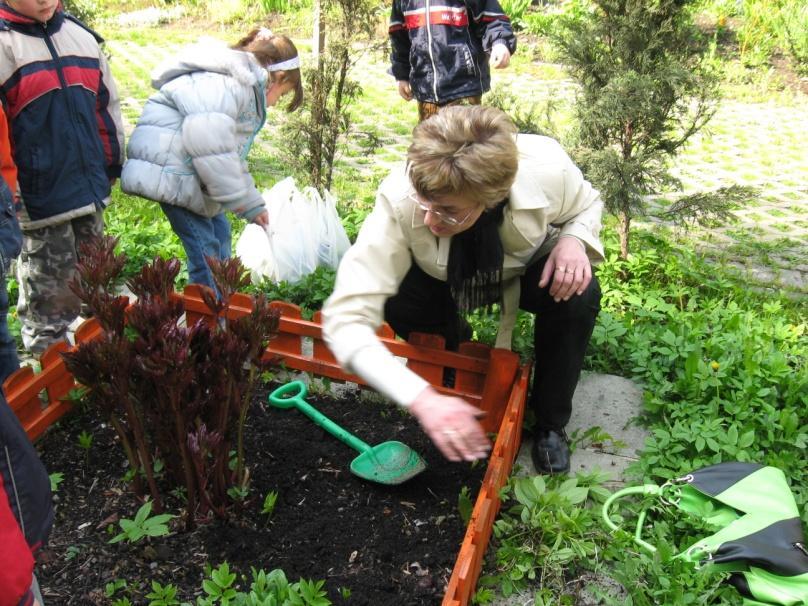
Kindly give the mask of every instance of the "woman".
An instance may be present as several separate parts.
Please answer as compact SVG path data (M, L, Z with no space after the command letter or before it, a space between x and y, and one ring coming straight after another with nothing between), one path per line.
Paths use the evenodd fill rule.
M528 405L535 413L538 427L532 453L537 472L554 473L569 470L569 450L563 429L570 417L572 397L599 306L600 292L589 261L604 258L599 236L602 201L555 140L535 135L517 135L510 119L498 109L476 106L450 106L415 127L406 165L394 169L379 188L375 207L363 224L356 242L340 263L334 292L323 309L323 327L326 340L341 364L414 414L437 447L449 460L471 460L486 456L489 444L477 420L479 411L459 398L444 396L395 360L376 338L375 330L385 319L403 339L412 331L442 334L451 349L471 334L461 314L499 302L502 310L496 346L510 348L517 308L536 313L535 336L536 366Z
M267 106L274 106L285 94L294 94L287 108L291 112L300 106L303 96L298 53L293 43L287 37L274 35L266 29L255 29L231 48L207 41L185 49L179 57L164 64L154 72L152 85L160 91L148 100L128 145L128 159L122 172L122 190L159 202L186 251L190 282L207 285L215 290L213 279L204 257L227 258L231 253L231 229L225 210L263 226L267 225L268 215L264 202L247 168L246 157L258 132L264 124Z

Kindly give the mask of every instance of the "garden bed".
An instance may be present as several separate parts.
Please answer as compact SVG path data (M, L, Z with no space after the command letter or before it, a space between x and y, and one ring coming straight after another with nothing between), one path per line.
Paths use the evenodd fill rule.
M139 504L121 479L128 467L113 430L103 425L92 413L71 416L63 425L48 432L39 444L47 470L65 474L58 492L57 516L46 559L39 572L47 604L105 604L104 587L119 578L141 586L131 597L140 599L152 580L176 585L183 600L200 594L205 563L215 566L227 560L232 570L249 576L251 566L267 570L282 568L291 582L302 578L324 579L329 597L335 604L439 605L449 580L466 526L458 510L458 495L464 487L468 490L469 510L483 479L484 465L445 462L412 418L387 404L356 401L356 393L338 401L310 396L306 399L323 412L373 445L394 438L409 445L425 457L429 468L411 480L395 487L366 482L350 474L349 464L357 453L321 430L299 412L265 408L265 391L253 403L247 426L247 460L251 473L250 495L243 511L234 511L230 520L201 523L194 532L184 532L173 522L174 534L136 543L107 544L118 531L117 516L133 518ZM272 517L260 514L264 498L271 490L279 494ZM87 452L78 445L82 430L94 436ZM167 504L167 512L177 512L184 506L175 499Z
M484 411L483 428L497 436L460 548L451 528L460 519L456 500L463 485L473 491L482 469L468 475L451 475L464 467L449 464L440 458L412 420L393 409L368 409L376 416L366 429L352 427L370 442L401 438L398 433L375 433L395 426L421 452L432 466L424 477L399 487L363 487L366 508L376 501L366 538L377 538L380 551L357 563L363 550L347 545L347 529L332 519L315 519L308 515L305 503L284 495L283 485L266 484L277 475L289 474L287 480L298 485L323 473L338 485L334 498L348 502L357 494L356 479L343 472L353 455L351 451L327 437L291 412L252 411L251 424L257 425L276 416L278 423L297 422L305 424L306 430L289 430L291 440L308 437L307 447L295 450L298 465L302 454L323 446L311 471L289 473L287 464L257 472L260 462L255 463L251 497L256 500L227 523L214 521L189 535L180 533L156 541L154 546L105 545L109 525L117 526L115 516L131 517L135 504L118 480L125 473L123 458L112 445L113 435L97 421L91 428L71 419L69 426L47 451L67 451L82 429L98 434L91 449L104 452L104 477L93 477L81 451L78 463L65 461L66 469L52 469L59 462L49 461L52 470L66 473L58 501L76 498L76 503L88 503L87 519L65 523L87 533L98 533L105 550L80 560L81 546L54 543L43 564L49 579L67 577L66 590L80 586L84 572L112 565L113 578L119 578L132 560L187 587L198 587L200 580L198 563L219 564L219 554L233 553L230 563L285 569L285 552L306 546L309 561L317 563L324 553L335 553L347 574L353 569L340 561L346 557L354 569L382 563L388 572L387 595L400 595L399 603L386 596L363 603L442 604L446 606L466 606L471 598L499 506L499 490L505 484L519 446L529 366L520 366L516 354L474 343L462 343L457 353L445 351L440 337L414 334L407 343L394 339L389 326L379 330L382 342L439 391L464 398ZM75 384L59 353L68 347L59 343L42 356L42 372L34 374L27 367L11 377L4 385L9 403L33 440L72 408L68 395ZM270 343L263 356L290 370L305 371L317 377L362 383L357 377L342 372L322 340L318 315L311 321L302 320L298 307L278 302L272 304L282 312L279 333ZM257 535L264 520L256 520L255 503L271 490L279 491L279 504L296 501L299 521L286 521L294 532L278 548L278 562L257 562ZM419 560L418 542L427 524L438 528L438 536L446 535L452 556L445 564L439 554L433 565ZM202 317L209 323L217 322L193 285L180 294L188 324ZM251 298L235 294L226 313L230 318L250 313ZM254 452L272 453L272 426L256 432ZM80 342L97 338L101 329L93 319L80 327L75 337ZM286 570L294 581L299 576L314 579L339 575L336 564L325 572ZM397 509L405 514L404 530L400 524L389 524L397 534L390 536L381 532ZM172 543L189 545L192 562L173 557ZM340 526L339 540L326 539L318 525ZM446 368L454 369L455 380L452 388L442 385ZM427 540L423 544L433 556L440 551ZM333 412L338 419L349 410L368 407L342 407L347 409ZM431 499L446 509L427 509ZM78 559L79 568L71 568L73 559ZM268 465L276 461L267 453ZM426 519L417 512L430 512ZM432 476L440 471L450 476ZM419 492L419 500L408 491Z

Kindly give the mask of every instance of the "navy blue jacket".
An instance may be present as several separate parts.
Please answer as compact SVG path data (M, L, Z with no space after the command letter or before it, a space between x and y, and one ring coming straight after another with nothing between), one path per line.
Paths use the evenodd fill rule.
M123 139L118 96L97 36L77 20L58 11L45 25L22 15L0 1L0 100L9 119L14 161L17 166L23 209L21 219L36 228L94 212L110 194L110 179L119 177L123 158Z
M0 279L4 279L7 271L12 260L21 253L22 237L18 223L14 206L12 193L4 180L0 178Z
M0 390L0 606L29 605L33 600L30 590L34 560L32 556L45 542L52 526L54 517L49 477L34 448Z
M495 42L504 44L513 55L516 49L516 40L509 21L497 0L442 0L438 3L427 0L393 0L389 31L392 48L392 72L397 81L408 80L414 97L420 101L442 104L455 99L481 95L490 89L490 74L488 57Z

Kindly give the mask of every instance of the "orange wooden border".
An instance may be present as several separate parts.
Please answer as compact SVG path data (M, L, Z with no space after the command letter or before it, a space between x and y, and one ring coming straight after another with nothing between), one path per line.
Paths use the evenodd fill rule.
M408 367L428 381L439 391L463 398L487 412L482 421L485 430L497 434L485 476L441 606L467 606L474 592L500 503L499 492L507 481L519 448L530 368L528 364L520 366L518 356L510 351L492 348L478 343L463 343L456 353L445 350L442 338L431 335L413 335L409 342L397 340L388 325L378 331L381 340L393 354L406 359ZM66 343L60 343L49 348L41 358L41 370L38 374L26 367L13 374L3 385L7 399L32 441L73 407L66 395L77 385L65 366L60 354L70 348ZM366 386L359 377L343 372L323 341L319 312L309 321L302 319L300 309L292 304L277 301L270 304L281 311L279 334L269 343L263 357L286 367L341 381L350 381ZM176 296L185 306L187 325L202 319L212 324L216 320L204 302L197 286L192 285ZM253 298L238 293L231 300L225 315L234 318L251 313ZM76 342L81 343L99 337L102 331L96 319L91 319L82 324L76 332ZM445 368L455 368L455 388L448 388L441 385Z

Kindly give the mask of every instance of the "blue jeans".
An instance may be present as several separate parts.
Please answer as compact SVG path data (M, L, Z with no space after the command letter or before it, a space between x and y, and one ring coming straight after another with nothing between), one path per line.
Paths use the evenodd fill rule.
M183 245L187 258L187 265L190 283L206 285L217 292L211 271L205 260L205 255L218 259L226 259L231 257L231 226L223 212L211 218L205 217L180 207L161 203L161 207L168 219L174 232L178 235Z
M0 279L3 283L0 287L0 385L15 371L19 368L19 362L16 343L8 328L7 318L9 305L5 274L0 271Z

